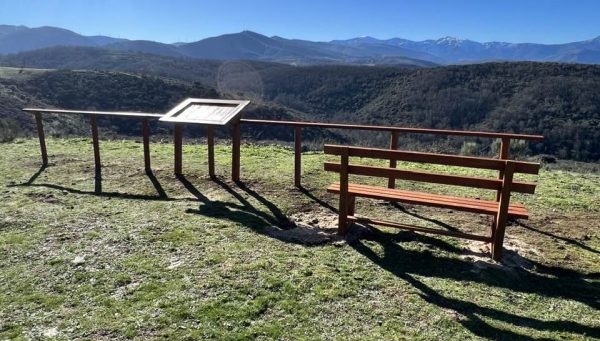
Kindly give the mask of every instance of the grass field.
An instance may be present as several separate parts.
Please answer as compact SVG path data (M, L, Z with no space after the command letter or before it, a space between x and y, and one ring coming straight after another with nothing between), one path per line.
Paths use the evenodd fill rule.
M184 145L184 178L172 176L172 145L156 143L152 145L153 176L147 176L143 170L142 145L134 140L101 141L103 172L101 195L94 193L93 158L89 139L48 139L50 166L41 170L37 140L27 138L0 145L0 339L150 339L154 338L185 339L213 338L224 339L583 339L600 338L600 177L599 173L561 170L542 170L536 195L517 195L514 200L525 202L532 212L530 220L513 222L507 229L506 256L502 264L490 262L485 244L382 228L353 227L347 241L334 236L336 198L323 190L337 175L322 172L325 156L319 152L303 154L304 191L292 187L293 152L282 146L242 145L242 184L229 181L230 147L221 143L216 149L218 180L207 177L206 148L201 143ZM490 221L486 216L404 205L399 207L371 200L358 200L357 214L486 234ZM480 196L475 190L398 183L401 187Z

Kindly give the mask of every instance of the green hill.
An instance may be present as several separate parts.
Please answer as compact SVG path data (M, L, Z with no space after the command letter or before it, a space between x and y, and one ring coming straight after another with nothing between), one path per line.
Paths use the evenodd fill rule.
M100 70L112 72L77 72L54 71L33 76L25 81L0 79L0 85L12 91L3 91L3 115L12 117L5 127L15 127L14 117L21 106L31 100L67 108L93 108L160 111L189 94L253 99L256 107L248 113L250 117L279 118L440 128L505 131L546 135L544 142L519 144L515 151L524 155L551 154L560 158L587 161L600 161L600 71L600 66L592 65L547 63L493 63L413 69L389 67L345 66L337 65L296 67L272 63L241 61L224 62L176 58L102 49L71 47L39 50L5 57L0 62L5 65L56 68ZM465 147L466 139L407 135L400 138L402 146L457 151ZM389 137L384 134L352 132L338 132L336 136L355 143L385 145ZM245 128L248 136L263 139L291 139L291 130L256 126ZM468 149L477 154L494 154L496 146L492 140L471 141ZM318 142L331 134L312 130L308 136ZM114 124L117 132L126 133L128 129Z

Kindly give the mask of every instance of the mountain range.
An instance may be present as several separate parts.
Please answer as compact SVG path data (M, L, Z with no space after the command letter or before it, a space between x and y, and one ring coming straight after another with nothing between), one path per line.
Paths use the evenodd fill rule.
M552 61L596 64L600 63L600 36L590 40L561 44L548 45L531 43L481 42L450 37L434 40L414 41L400 38L378 39L371 37L363 37L325 42L318 42L295 39L288 39L276 36L271 37L248 31L212 37L189 43L179 43L169 44L146 40L133 40L103 36L85 36L66 29L48 26L35 28L23 26L0 25L0 54L10 54L54 46L75 46L98 47L120 50L135 51L174 57L229 60L238 59L270 61L296 65L333 64L398 65L417 67L445 64L477 63L491 61Z

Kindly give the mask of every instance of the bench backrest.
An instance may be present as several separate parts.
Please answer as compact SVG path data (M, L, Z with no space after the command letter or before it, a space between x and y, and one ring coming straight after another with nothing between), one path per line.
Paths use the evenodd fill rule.
M464 167L481 169L498 170L501 174L510 173L511 182L510 191L515 192L534 194L536 183L521 181L512 181L512 173L538 174L540 165L536 163L508 160L501 160L489 158L419 152L371 148L335 145L324 145L324 154L341 155L341 162L325 162L325 170L342 173L367 176L398 179L487 189L500 191L505 185L506 179L445 174L414 170L408 170L385 167L349 164L348 157L356 157L391 160Z

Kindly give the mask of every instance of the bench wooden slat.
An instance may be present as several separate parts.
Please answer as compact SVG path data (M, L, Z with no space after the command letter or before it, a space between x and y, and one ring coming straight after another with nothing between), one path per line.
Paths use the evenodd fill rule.
M498 205L497 201L473 198L459 197L423 192L395 189L391 189L383 187L359 184L350 184L353 190L357 192L362 191L376 193L383 195L399 196L408 197L413 197L417 199L430 199L438 201L453 203L472 204L476 206L481 206L488 207L492 209L497 209ZM517 203L513 203L512 206L515 211L520 211L527 212L526 208L523 204ZM329 189L333 192L337 192L339 188L339 183L337 182L330 185Z
M478 188L496 190L502 189L502 180L483 177L462 176L456 175L432 173L419 171L396 169L371 166L349 164L348 167L348 173L358 175L400 179L413 181L417 181L434 183ZM512 185L512 191L516 192L534 194L536 185L537 184L528 182L519 182L515 181ZM332 162L324 162L324 171L340 172L341 167L340 163Z
M350 195L369 198L424 205L436 207L454 209L475 213L494 215L498 212L498 202L489 200L466 198L432 194L430 193L409 191L373 186L353 184L349 184L348 192ZM528 210L521 204L510 204L508 213L511 217L528 219ZM340 189L339 183L335 183L328 187L327 191L333 193L339 193Z
M324 145L324 154L340 155L341 151L347 148L349 156L376 159L384 159L398 161L403 161L436 164L474 168L497 170L504 170L506 161L497 159L465 156L431 153L427 153L397 150L375 148L355 147L351 147L336 145ZM540 164L536 163L517 161L510 161L514 164L516 173L533 174L539 174Z

